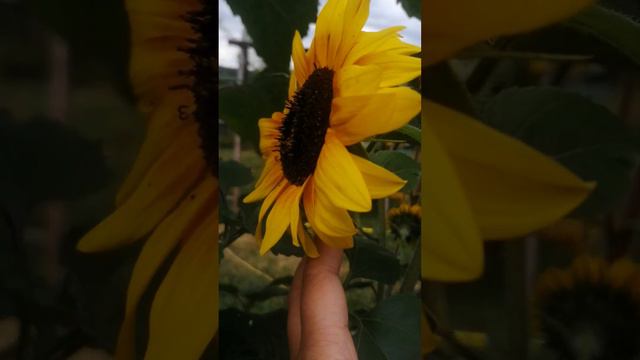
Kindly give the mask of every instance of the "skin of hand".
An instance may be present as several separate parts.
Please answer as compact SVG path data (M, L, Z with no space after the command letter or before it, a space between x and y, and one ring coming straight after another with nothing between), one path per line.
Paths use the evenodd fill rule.
M343 251L319 244L320 257L316 258L305 257L299 264L294 277L289 298L288 321L288 332L290 359L295 360L357 360L356 350L348 326L348 309L344 290L339 276L339 272L342 262Z

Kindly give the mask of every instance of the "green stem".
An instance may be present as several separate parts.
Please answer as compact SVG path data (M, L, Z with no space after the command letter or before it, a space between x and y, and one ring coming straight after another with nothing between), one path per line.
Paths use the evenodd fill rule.
M421 245L419 240L418 240L413 253L411 261L406 271L404 279L400 288L400 292L411 292L414 290L416 282L420 279L421 253Z

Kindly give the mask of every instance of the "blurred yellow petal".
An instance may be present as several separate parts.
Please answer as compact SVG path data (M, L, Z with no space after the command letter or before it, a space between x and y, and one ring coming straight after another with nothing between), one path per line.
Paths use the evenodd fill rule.
M377 199L389 196L397 192L403 188L406 183L407 182L383 167L377 165L370 161L354 155L351 155L356 165L362 174L372 199Z
M174 212L163 221L153 233L146 242L136 262L128 288L124 320L120 330L116 352L116 359L134 359L136 354L135 347L136 311L139 303L151 280L161 265L180 241L190 238L193 234L193 229L206 220L209 220L217 205L218 197L217 181L211 177L206 177L202 184L187 197Z
M437 342L435 337L427 321L426 316L423 311L421 314L421 352L423 356L433 351L436 347Z
M216 332L218 325L218 211L210 213L210 218L201 225L194 236L184 243L156 294L151 307L149 326L149 338L145 359L199 359Z
M451 160L446 154L430 127L431 119L423 115L422 143L425 169L422 184L423 197L422 202L422 278L444 281L462 281L474 279L483 271L483 254L482 241L462 187L459 176L451 164Z
M197 133L194 128L192 133L186 132L180 135L158 160L147 173L140 184L126 201L113 213L81 239L77 246L81 252L91 252L104 251L135 242L150 232L179 202L186 194L192 186L205 176L209 176L205 170L206 166L199 148Z
M585 183L565 168L548 157L517 140L502 134L464 115L432 102L426 102L423 108L427 122L453 163L483 237L490 239L501 239L521 236L551 224L571 211L585 199L594 187L592 183Z
M528 31L566 19L592 3L593 0L461 0L427 0L422 2L422 34L425 45L423 55L424 65L431 64L443 60L463 48L473 44L496 36L513 34Z
M119 190L116 199L116 205L119 206L127 200L131 194L139 185L145 175L167 148L174 142L181 132L190 132L195 136L197 132L197 124L191 120L192 107L185 106L185 104L193 104L193 99L191 93L184 91L179 92L172 92L162 100L161 104L151 112L148 120L145 139L139 151L134 164L122 186ZM185 118L180 119L180 114L175 110L179 108Z

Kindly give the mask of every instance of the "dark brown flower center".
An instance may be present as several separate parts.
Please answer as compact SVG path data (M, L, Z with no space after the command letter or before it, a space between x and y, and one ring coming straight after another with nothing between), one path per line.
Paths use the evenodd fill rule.
M302 87L294 95L287 105L287 111L280 129L279 146L280 157L284 174L288 181L295 185L302 185L309 175L313 173L324 142L329 123L333 93L333 81L334 71L326 67L316 69L312 72Z
M195 103L195 108L193 116L198 125L203 155L213 174L217 177L218 167L218 132L217 121L218 117L217 100L217 65L218 51L216 33L217 35L217 18L214 18L215 10L213 1L201 0L202 6L200 10L186 14L185 19L191 26L195 35L190 41L191 46L182 50L188 54L193 64L192 69L183 73L192 79L190 90L193 94ZM184 109L178 109L180 118L184 115Z

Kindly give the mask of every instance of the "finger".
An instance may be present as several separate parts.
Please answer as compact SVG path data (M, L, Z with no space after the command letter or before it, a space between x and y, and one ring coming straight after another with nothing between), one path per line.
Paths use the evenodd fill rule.
M342 250L330 248L319 241L320 257L313 259L308 259L305 266L302 286L301 301L302 338L300 352L300 359L328 359L332 358L349 359L357 359L355 349L348 327L348 312L345 294L339 276L339 272L342 262Z
M303 275L306 261L305 261L304 257L299 263L294 276L288 298L288 308L287 329L289 344L290 357L293 359L297 359L300 346L301 332L300 306Z

